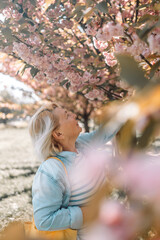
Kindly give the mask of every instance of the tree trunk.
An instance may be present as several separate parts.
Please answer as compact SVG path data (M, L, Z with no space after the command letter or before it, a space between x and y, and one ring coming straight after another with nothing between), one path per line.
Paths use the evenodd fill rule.
M89 119L87 115L88 114L84 114L84 119L83 117L84 120L83 125L84 123L85 132L89 132L90 131L89 124Z

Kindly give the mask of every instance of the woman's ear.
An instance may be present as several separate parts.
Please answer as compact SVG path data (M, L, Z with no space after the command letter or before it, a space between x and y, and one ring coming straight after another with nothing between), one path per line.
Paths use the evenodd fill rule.
M54 131L53 130L52 135L56 140L60 140L64 139L64 137L62 133L58 131Z

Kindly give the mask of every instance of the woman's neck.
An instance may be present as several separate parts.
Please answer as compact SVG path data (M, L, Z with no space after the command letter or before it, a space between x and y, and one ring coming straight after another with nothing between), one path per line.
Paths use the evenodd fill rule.
M67 139L61 143L63 148L63 151L69 151L73 152L78 153L75 145L76 141L77 138L73 139L68 139L67 141Z
M70 147L72 146L66 147L68 146L64 147L63 145L63 151L69 151L73 152L78 153L76 148L75 145L74 146Z

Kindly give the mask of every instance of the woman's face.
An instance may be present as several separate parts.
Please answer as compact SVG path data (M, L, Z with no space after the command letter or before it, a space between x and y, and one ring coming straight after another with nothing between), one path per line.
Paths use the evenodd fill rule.
M77 120L76 119L76 114L73 113L63 108L59 107L57 107L54 111L54 112L59 118L60 127L59 127L58 131L62 133L65 137L72 138L77 138L79 134L82 130L82 129L79 125Z

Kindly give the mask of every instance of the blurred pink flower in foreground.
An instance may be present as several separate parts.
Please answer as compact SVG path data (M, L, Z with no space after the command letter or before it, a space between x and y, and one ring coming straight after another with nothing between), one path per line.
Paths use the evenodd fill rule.
M113 200L107 200L102 203L102 204L100 208L99 217L98 219L88 231L84 239L87 240L127 240L132 239L135 237L136 233L139 228L139 216L131 210L128 209L117 201Z
M123 205L119 202L114 200L106 200L101 206L99 216L99 220L101 224L105 225L108 230L109 233L110 231L110 235L112 235L114 240L127 240L134 236L136 231L138 228L139 222L136 213L131 210L133 209L128 209Z
M116 184L121 187L125 187L126 189L132 197L143 199L147 199L147 201L155 201L158 203L160 200L160 167L159 156L136 155L126 163L122 165L122 169L119 173L115 178Z

